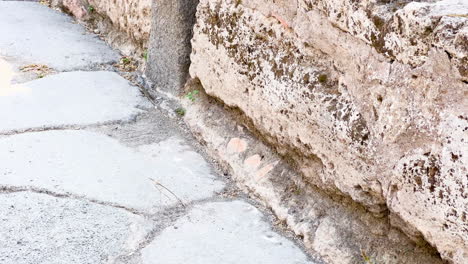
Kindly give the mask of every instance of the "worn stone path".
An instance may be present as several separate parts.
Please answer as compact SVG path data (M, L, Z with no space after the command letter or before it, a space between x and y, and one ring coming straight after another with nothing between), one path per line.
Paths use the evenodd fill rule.
M210 264L229 263L304 264L313 262L292 239L271 224L272 216L243 195L230 195L234 188L225 177L218 176L217 172L197 150L196 144L179 126L177 120L166 117L143 97L137 88L120 76L111 65L119 59L119 54L67 16L37 3L20 1L0 1L0 264L75 264L73 263ZM45 73L24 70L31 68L49 69Z

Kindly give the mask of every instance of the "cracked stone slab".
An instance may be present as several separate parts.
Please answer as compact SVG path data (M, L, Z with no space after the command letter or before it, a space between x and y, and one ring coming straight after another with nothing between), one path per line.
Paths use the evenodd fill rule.
M10 56L19 58L30 63L45 64L59 71L67 71L79 69L87 69L94 65L115 62L119 57L118 53L112 50L101 40L95 36L86 32L82 26L75 24L71 18L59 12L46 7L38 3L29 2L5 1L0 1L0 52L0 56Z
M189 263L194 264L215 264L219 263L230 264L238 263L251 264L312 264L305 254L293 243L284 237L274 232L269 224L262 219L262 213L250 204L240 201L218 202L199 205L190 211L188 215L180 219L172 226L163 231L152 243L142 250L141 256L143 264L154 264L158 263L171 264Z
M25 192L5 193L0 195L0 263L5 264L13 263L18 264L44 263L53 264L80 264L109 263L117 257L123 254L128 254L137 249L139 244L150 231L151 223L140 216L135 215L121 209L91 203L79 200L53 197L49 195Z
M155 213L166 207L178 205L181 199L185 204L195 200L209 198L216 192L222 190L224 184L213 175L207 162L180 139L173 137L161 142L142 146L135 149L124 146L116 140L105 135L92 132L73 130L29 133L11 136L0 139L0 158L2 165L0 169L0 186L13 189L21 188L65 194L120 206L143 213ZM153 179L162 185L157 185L150 179Z
M95 72L80 72L68 72L50 76L21 84L8 85L8 81L0 83L0 132L19 131L33 128L56 127L75 125L84 125L116 121L129 121L143 111L137 107L150 105L141 95L137 87L132 86L123 78L116 73L103 71Z

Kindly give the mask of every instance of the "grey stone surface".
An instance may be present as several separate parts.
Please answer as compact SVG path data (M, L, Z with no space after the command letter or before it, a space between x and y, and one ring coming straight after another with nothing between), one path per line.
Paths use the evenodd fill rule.
M25 192L0 194L0 264L35 264L39 263L56 264L82 264L111 263L116 257L133 252L151 229L150 222L141 217L130 213L125 210L72 199L53 197L49 195Z
M273 231L268 223L262 220L262 214L253 205L240 201L233 201L229 202L218 202L199 205L190 211L188 215L180 219L172 226L163 231L149 246L142 250L143 264L179 264L183 263L200 264L235 264L239 263L248 264L312 264L304 253L293 243Z
M43 6L38 3L27 2L1 1L0 6L0 56L12 56L21 58L30 63L44 64L57 70L65 70L86 69L99 64L112 62L117 60L119 56L118 53L108 48L106 44L98 38L86 32L82 26L72 22L72 19L61 13Z
M171 109L178 108L160 97L154 102L160 106L154 109L141 95L139 91L116 73L75 71L62 73L73 69L88 70L97 69L96 64L105 63L102 68L115 69L110 64L117 54L64 15L33 3L0 1L0 92L0 264L114 264L118 263L133 264L151 263L156 259L160 264L179 263L310 263L300 248L281 234L273 232L268 218L253 206L243 202L210 202L241 196L232 183L215 176L216 169L201 155L200 147L184 128ZM43 75L35 71L25 72L20 67L28 64L47 65L56 69ZM180 8L185 17L186 5L174 5L170 8ZM186 65L181 55L182 60L172 65ZM188 48L179 43L180 50ZM164 69L175 75L170 67ZM175 241L172 245L160 242ZM188 43L188 39L183 39L181 43Z
M153 21L149 47L149 59L146 74L153 82L156 88L175 94L178 94L188 78L188 69L190 64L191 40L192 36L193 26L195 23L195 14L198 0L162 0L153 2Z
M128 81L117 74L112 72L69 72L50 76L22 84L8 85L8 81L1 81L0 90L0 132L46 127L60 127L70 125L83 125L116 121L129 121L143 111L138 106L149 105L141 95L137 87L129 85Z
M0 139L0 159L3 164L0 168L0 186L27 188L50 191L61 194L69 193L76 196L113 204L148 213L154 213L165 207L178 205L180 198L185 204L194 200L208 198L223 188L223 184L211 173L208 165L201 156L185 145L181 139L173 138L154 144L141 146L136 150L123 146L117 141L105 135L83 131L68 131L64 130L22 134ZM154 179L162 185L156 185L150 179Z

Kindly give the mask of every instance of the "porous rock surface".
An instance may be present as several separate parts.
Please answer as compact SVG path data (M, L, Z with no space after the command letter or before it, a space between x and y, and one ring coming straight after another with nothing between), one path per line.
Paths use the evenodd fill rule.
M308 182L331 194L345 195L360 203L377 216L385 216L415 241L426 240L438 250L443 258L455 263L466 263L468 259L468 144L467 140L468 120L468 79L466 65L468 54L468 4L464 1L449 0L437 1L353 1L349 0L295 1L242 0L238 1L203 0L199 4L193 42L191 76L199 79L208 94L219 99L226 105L241 110L255 131L271 144L297 168Z
M146 48L149 40L151 25L151 10L152 0L121 0L117 2L114 0L51 0L52 7L58 7L73 15L80 20L91 22L100 32L105 34L105 36L110 43L116 46L125 53L131 53L136 49L140 51Z
M414 243L403 233L390 225L387 217L377 218L349 198L341 195L328 195L318 188L311 185L283 159L270 147L266 145L236 121L240 118L237 111L227 110L222 104L214 103L214 99L201 92L194 103L188 99L184 100L184 106L187 110L184 119L195 136L203 142L212 157L220 161L223 167L236 182L238 186L270 207L279 220L279 224L286 226L302 239L310 255L319 257L329 264L364 263L363 255L372 263L399 264L439 264L444 263L433 248L428 247L426 243ZM192 89L202 90L194 81L186 85Z

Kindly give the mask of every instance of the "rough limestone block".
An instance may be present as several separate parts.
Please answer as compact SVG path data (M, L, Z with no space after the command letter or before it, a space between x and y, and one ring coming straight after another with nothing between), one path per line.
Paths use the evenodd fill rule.
M162 0L153 2L153 22L149 52L149 59L147 71L147 75L154 83L156 88L173 93L178 93L188 78L188 70L190 62L190 55L191 49L190 40L192 37L192 32L195 19L196 6L199 0L192 0L188 1L184 0Z
M152 0L121 0L117 2L114 0L51 0L51 6L59 8L72 15L79 20L88 22L100 32L105 37L106 41L117 47L125 54L131 54L142 55L137 52L143 52L147 47L150 33L151 23L151 10Z
M468 107L466 67L468 40L468 2L449 0L435 2L326 0L318 1L236 1L202 0L198 8L193 45L191 76L199 79L208 94L241 111L260 134L282 154L287 156L309 182L333 195L345 195L360 203L378 216L388 216L390 221L416 241L424 239L438 249L442 257L456 263L466 263L468 259L468 180L467 176L468 156L467 134L468 124Z
M305 245L312 255L319 254L323 261L330 264L363 263L363 251L374 263L397 264L440 264L444 263L434 250L423 244L414 244L407 236L390 225L387 218L378 218L374 217L360 205L342 197L328 195L308 183L300 174L293 171L286 161L282 160L275 152L253 136L248 130L240 127L234 120L236 113L230 112L223 106L219 104L213 104L211 99L201 93L195 104L189 100L184 100L184 106L187 110L184 119L194 134L203 140L212 157L223 162L225 166L229 168L230 176L247 192L269 206L279 219L286 222L288 226L298 237L302 237ZM190 89L201 89L197 83L190 82ZM234 146L246 146L241 148L231 148Z
M130 40L139 45L139 47L147 47L151 28L151 21L152 15L151 10L152 0L122 0L117 2L113 0L88 0L89 4L96 10L92 12L108 17L111 23L107 26L112 28L111 32L113 31L122 32L131 39Z

